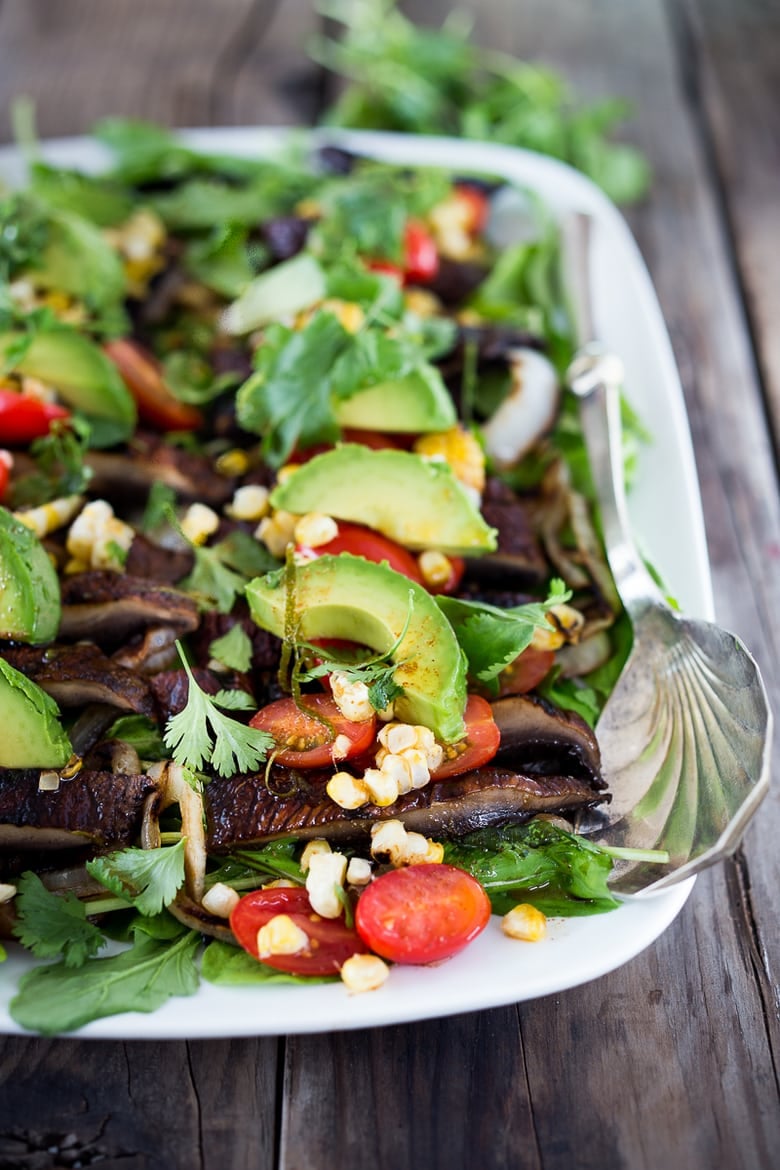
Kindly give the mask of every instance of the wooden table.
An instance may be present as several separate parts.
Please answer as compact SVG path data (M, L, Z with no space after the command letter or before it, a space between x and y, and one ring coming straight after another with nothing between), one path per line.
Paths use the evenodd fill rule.
M656 944L621 970L561 996L456 1018L365 1032L224 1042L118 1043L7 1038L0 1042L0 1167L140 1167L329 1170L459 1167L561 1170L770 1168L780 1162L778 841L780 813L774 792L735 859L702 877L679 919ZM780 7L756 0L473 0L478 40L561 67L585 95L624 93L638 104L628 135L646 151L656 172L652 195L629 216L657 287L683 378L701 480L719 619L753 647L776 698L780 655L780 535L776 474L780 416ZM132 114L176 125L312 122L328 97L328 82L307 59L302 45L318 23L306 0L0 0L0 111L20 92L34 97L42 136L82 132L106 113ZM432 23L450 7L435 0L406 5ZM7 112L2 112L0 140L10 137Z

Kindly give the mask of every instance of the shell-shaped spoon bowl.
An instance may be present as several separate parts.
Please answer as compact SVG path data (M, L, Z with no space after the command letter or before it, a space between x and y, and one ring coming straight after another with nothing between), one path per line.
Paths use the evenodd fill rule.
M758 666L737 637L711 623L680 616L669 607L646 568L632 539L625 502L620 436L619 392L622 379L621 361L592 343L580 350L568 373L568 384L580 400L580 415L598 499L607 555L619 594L632 622L634 642L630 656L596 726L603 771L613 797L602 834L607 844L641 850L668 851L668 863L618 862L611 885L620 893L645 893L666 888L733 852L768 787L772 716Z

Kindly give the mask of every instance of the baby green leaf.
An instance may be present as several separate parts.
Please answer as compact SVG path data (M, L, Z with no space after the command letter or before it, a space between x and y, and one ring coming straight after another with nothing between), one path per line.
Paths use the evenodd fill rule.
M49 892L35 873L28 871L19 878L16 904L19 920L14 928L14 936L38 958L52 958L62 954L64 968L80 967L100 950L105 941L99 928L87 920L85 904L81 902L70 892L62 895Z
M184 852L185 840L183 837L175 846L157 849L128 848L87 862L86 866L89 873L114 894L127 900L143 915L155 915L172 902L184 881Z

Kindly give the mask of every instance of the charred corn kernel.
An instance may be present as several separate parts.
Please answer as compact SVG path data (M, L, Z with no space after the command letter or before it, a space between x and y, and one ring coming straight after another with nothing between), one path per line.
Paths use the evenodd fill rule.
M374 710L370 702L368 688L365 683L359 681L351 682L342 672L336 671L330 674L330 682L333 699L341 713L350 721L359 722L370 719L374 715Z
M404 291L404 302L406 309L419 317L430 317L439 314L443 308L442 302L436 295L428 290L417 288L410 288Z
M447 556L437 550L426 550L418 556L418 565L425 584L435 589L443 587L450 579L452 575L452 563Z
M371 845L370 850L373 858L380 861L389 861L392 865L402 864L400 859L404 856L407 834L406 829L401 821L394 819L378 823L373 825L371 831Z
M8 883L0 883L0 905L8 902L17 894L17 888L15 885Z
M312 838L305 846L301 856L299 864L301 869L304 873L308 871L310 863L312 857L319 854L327 854L331 852L329 842L323 838Z
M289 888L300 888L300 884L288 878L278 878L270 882L264 883L261 888L264 889Z
M335 298L328 298L321 303L319 308L332 313L347 332L356 333L363 325L365 318L364 312L359 304Z
M369 802L369 792L363 781L346 772L340 771L332 776L326 786L326 792L335 803L345 809L356 809Z
M322 206L314 197L308 197L299 201L295 207L295 214L303 218L314 219L319 218L322 214Z
M313 854L310 859L306 882L306 888L313 911L324 918L337 918L342 914L344 892L343 888L348 860L343 854L335 852Z
M509 937L520 940L533 942L539 941L545 937L547 928L547 920L545 915L535 907L529 904L519 904L502 917L501 927L504 933Z
M382 986L389 976L390 969L387 963L378 956L369 954L355 954L344 962L340 970L341 979L349 991L356 994L374 990Z
M530 646L537 650L557 650L567 643L576 644L585 623L584 615L574 608L564 604L552 607L544 616L551 629L535 628Z
M289 480L302 465L294 463L289 463L280 468L277 473L277 484L281 484Z
M297 518L294 514L280 510L263 519L255 531L255 537L264 543L273 556L283 560L288 544L293 543L295 526Z
M67 551L74 560L86 563L91 569L104 569L121 570L135 535L134 529L116 517L110 504L104 500L94 500L84 506L70 527L66 542Z
M329 543L338 535L338 523L330 516L315 511L304 515L297 521L294 531L295 540L297 544L313 548Z
M339 733L334 740L331 751L331 756L334 761L345 759L349 752L352 742L348 736Z
M417 439L414 445L414 451L423 457L444 459L450 466L457 479L467 486L479 492L484 491L485 481L485 456L475 436L460 424L443 432L436 432L424 435Z
M370 882L372 875L372 869L371 862L364 858L358 857L352 857L348 863L346 874L346 881L350 884L356 886L362 886L366 885Z
M38 302L36 291L33 284L29 280L23 279L18 279L11 282L7 287L11 298L16 305L26 311L31 311L37 306Z
M215 883L204 895L202 899L202 905L210 914L227 919L240 900L240 896L236 890L224 883Z
M232 501L225 508L226 514L235 519L251 522L259 522L269 512L269 490L261 485L245 485L238 488L234 494Z
M243 476L250 468L250 459L248 453L240 448L232 448L219 455L215 461L215 468L218 473L226 477Z
M402 754L402 758L408 767L411 779L412 789L419 789L424 787L430 782L430 773L425 752L417 748L408 748Z
M401 862L403 865L422 864L439 864L443 859L444 852L443 847L440 843L432 841L421 834L414 832L407 833Z
M380 722L385 723L392 721L395 715L395 708L393 700L383 709L375 712L377 718Z
M363 782L369 794L371 802L380 807L386 807L394 803L399 795L399 789L397 781L389 774L378 769L370 768L364 773Z
M78 514L84 502L83 497L73 495L65 497L61 497L35 508L14 512L15 518L26 525L41 539L67 524Z
M218 514L211 508L201 503L193 503L187 510L181 522L181 528L188 540L197 545L204 544L208 537L217 531L220 521Z
M437 204L428 212L427 219L439 253L446 258L461 261L472 258L479 254L479 245L475 243L470 230L471 220L469 204L453 195Z
M411 791L413 786L411 771L408 763L403 756L385 752L381 760L377 760L380 771L396 785L398 795L403 795Z
M50 385L37 378L29 376L23 376L21 379L21 390L24 395L44 403L50 404L56 402L57 396L55 389Z
M398 754L406 748L417 746L417 726L403 723L392 723L382 728L378 736L378 740L390 753Z
M258 956L261 960L274 955L289 955L298 953L306 948L310 939L303 929L294 922L287 914L274 915L258 932L257 939Z
M433 771L440 766L444 758L444 750L436 741L432 731L424 726L391 722L385 725L378 734L378 740L382 746L376 757L377 766L381 767L384 757L383 750L391 754L406 756L407 752L419 752L423 754L429 771ZM410 758L410 763L416 763L417 757L413 754Z

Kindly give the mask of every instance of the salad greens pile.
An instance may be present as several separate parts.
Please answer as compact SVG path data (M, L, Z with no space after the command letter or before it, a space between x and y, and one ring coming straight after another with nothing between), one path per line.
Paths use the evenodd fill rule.
M198 960L202 934L192 923L194 837L208 838L208 791L249 776L262 795L298 794L324 778L282 758L288 742L247 720L286 692L294 708L338 674L349 687L365 687L373 715L404 699L404 652L423 597L451 644L462 718L467 688L486 700L512 693L511 670L559 610L573 607L600 637L600 663L584 672L546 649L537 694L593 726L630 648L630 628L618 611L587 507L593 496L584 451L567 396L546 432L514 467L495 462L480 428L513 393L506 355L522 347L546 354L551 375L562 374L572 354L555 223L530 195L524 239L500 250L483 230L499 180L482 175L458 181L436 169L411 170L341 155L350 173L313 165L299 144L268 160L193 151L160 126L109 118L95 129L114 161L105 174L89 175L50 166L30 147L28 187L0 195L0 442L10 450L0 469L0 500L34 529L58 569L64 603L82 587L111 590L134 578L133 555L159 568L161 579L141 582L184 606L184 627L157 647L123 633L93 647L110 691L134 671L147 703L124 700L102 723L92 703L64 711L50 760L0 759L0 784L59 783L77 785L78 766L61 747L78 737L85 777L104 773L117 744L144 779L154 775L163 809L145 847L95 848L74 888L51 887L46 865L0 876L15 886L13 936L45 965L24 973L10 1011L20 1025L46 1033L65 1032L117 1011L153 1011L171 996L193 995L201 978L223 985L309 981L323 977L273 969L225 940L226 920ZM358 547L345 549L401 581L402 616L386 646L359 649L304 634L295 592L309 554L291 528L278 545L271 537L290 517L276 502L286 473L343 439L389 447L420 468L435 466L472 530L496 538L478 512L485 474L498 502L528 509L554 501L555 528L546 533L549 572L503 596L500 582L470 577L461 557L450 556L454 584L426 586L420 564L436 537L392 549L401 562L365 550L366 534L381 537L387 499L399 485L378 486L377 522L359 518ZM611 105L575 114L569 94L552 76L473 48L456 24L429 35L380 0L355 6L344 41L316 50L355 80L334 113L335 122L482 135L542 148L577 162L623 199L640 194L646 173L632 152L608 145L602 135L618 114ZM521 900L555 916L602 913L618 906L606 885L615 855L550 821L536 820L466 833L444 843L444 861L476 877L499 915ZM199 895L221 884L243 894L278 878L302 884L301 841L290 837L250 847L239 837L234 848L213 850L204 864ZM15 583L20 607L6 605L0 635L4 687L56 660L67 662L69 639L37 647L28 618L41 591L28 567ZM382 422L367 431L344 424L344 410L379 387L411 394L434 453ZM287 597L282 628L253 625L246 602L258 581ZM441 206L469 219L465 254L449 257L447 231L434 229ZM74 539L86 499L106 493L110 526ZM251 521L238 508L240 490L263 502ZM644 434L627 409L629 460ZM335 726L317 715L315 733L334 742ZM126 489L149 464L142 500ZM197 513L207 486L214 504ZM169 562L187 566L171 580Z

